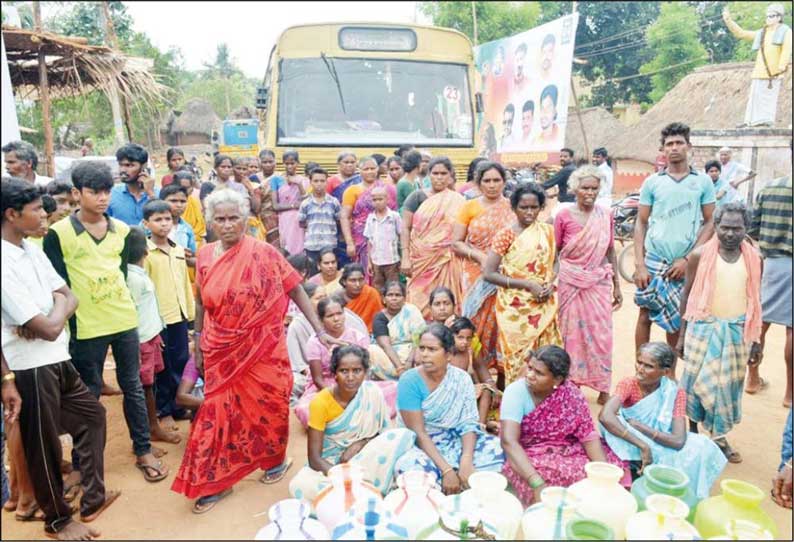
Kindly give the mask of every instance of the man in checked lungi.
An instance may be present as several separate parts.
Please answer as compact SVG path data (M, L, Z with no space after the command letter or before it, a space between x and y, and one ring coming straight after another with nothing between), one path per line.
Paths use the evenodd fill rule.
M690 419L690 430L696 433L700 422L731 463L741 463L742 456L728 444L726 434L742 419L741 403L746 365L754 366L760 363L761 353L760 343L762 324L761 289L762 263L759 250L745 238L750 224L750 217L743 203L732 202L718 208L714 217L716 236L692 252L687 265L685 285L681 301L682 328L677 350L684 359L684 368L680 386L687 392L687 415Z
M635 332L636 349L650 341L651 324L655 323L666 332L668 345L676 347L681 323L680 302L688 260L692 251L710 239L713 234L712 218L716 200L713 183L709 177L690 168L688 158L691 148L689 126L678 122L667 125L661 132L661 142L667 165L665 169L647 178L641 188L639 209L634 232L636 270L634 279L637 287L635 302L640 310ZM670 373L674 379L675 364Z

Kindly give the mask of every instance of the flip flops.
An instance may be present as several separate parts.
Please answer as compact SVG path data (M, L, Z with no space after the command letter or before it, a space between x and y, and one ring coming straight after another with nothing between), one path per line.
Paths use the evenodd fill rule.
M192 511L195 514L203 514L208 512L215 507L218 502L232 493L232 487L217 494L198 498L193 506Z
M87 523L91 522L98 518L101 513L106 509L121 495L121 491L115 490L111 491L106 491L105 496L105 500L101 506L97 510L90 514L85 516L81 515L80 518L82 522Z
M293 459L288 456L282 464L266 471L264 475L260 478L260 482L267 485L275 484L281 481L293 463Z
M158 461L156 465L135 463L136 468L142 471L146 481L152 483L158 482L164 479L168 476L168 471L164 472L162 461ZM152 475L150 471L154 471L157 475Z
M34 504L26 513L22 514L17 511L14 515L16 521L24 522L41 521L45 521L44 513L37 504Z
M713 440L724 454L728 462L735 464L741 463L743 459L740 453L732 448L728 443L726 437L720 437Z

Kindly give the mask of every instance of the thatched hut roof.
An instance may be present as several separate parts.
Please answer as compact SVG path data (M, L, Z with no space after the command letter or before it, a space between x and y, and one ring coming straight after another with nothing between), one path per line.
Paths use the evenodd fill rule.
M597 147L604 147L611 153L610 143L625 127L621 122L605 109L600 107L593 107L580 110L583 123L590 154ZM585 154L584 138L575 109L570 108L567 117L567 125L565 135L565 147L573 149L576 157L591 158Z
M209 102L199 98L193 98L188 101L182 109L182 113L175 119L171 125L171 134L187 134L189 133L210 135L212 131L218 128L222 121L215 112Z
M699 68L685 77L673 88L634 125L624 128L608 147L611 156L616 158L635 159L653 163L658 153L660 133L663 127L671 122L680 121L689 125L692 130L732 130L743 122L751 81L751 75L754 64L749 62L712 65ZM792 114L792 79L791 70L787 70L779 96L775 128L790 129Z
M17 96L23 99L38 99L39 87L39 75L38 60L40 51L44 51L47 68L50 97L54 99L79 95L98 89L105 89L110 85L116 85L120 94L133 101L139 100L148 103L161 99L167 88L157 82L151 71L152 60L127 57L107 47L88 45L85 38L63 36L49 32L15 28L3 25L2 32L5 45L11 81Z

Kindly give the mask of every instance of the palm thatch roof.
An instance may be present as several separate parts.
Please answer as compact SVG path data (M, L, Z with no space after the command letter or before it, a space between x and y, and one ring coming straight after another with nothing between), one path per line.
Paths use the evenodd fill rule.
M152 60L127 57L107 47L88 45L85 38L63 36L49 32L3 26L2 30L11 80L16 96L23 99L39 99L39 53L44 51L47 70L49 91L52 99L80 95L96 90L104 90L114 85L120 94L131 101L150 104L162 98L167 89L157 81L151 72Z
M580 110L588 145L588 149L590 153L598 147L605 147L611 153L610 143L620 132L626 128L620 121L605 109L601 107L593 107ZM569 107L565 137L565 147L573 149L576 157L590 158L586 153L582 131L575 109Z
M221 124L221 120L213 109L211 104L207 101L199 98L192 98L183 106L181 114L175 111L178 115L171 124L171 134L187 134L189 133L210 135L212 131L218 128Z
M238 108L230 113L227 117L231 120L242 120L246 119L257 118L257 114L256 110L252 107L245 105L243 105Z
M689 74L674 87L635 124L620 131L608 147L611 156L620 159L634 159L653 163L658 153L660 133L663 127L671 122L679 121L688 124L692 130L734 130L743 120L751 83L751 75L754 63L729 63L704 66ZM787 70L779 96L775 128L790 129L792 114L792 79L791 70Z

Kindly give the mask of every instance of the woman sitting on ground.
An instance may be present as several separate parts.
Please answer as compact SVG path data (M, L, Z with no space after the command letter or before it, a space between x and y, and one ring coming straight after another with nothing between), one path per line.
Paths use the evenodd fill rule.
M295 408L296 415L304 427L308 427L310 403L319 391L333 385L334 379L331 369L332 348L326 347L315 334L309 340L306 346L306 354L310 371L309 381L301 398ZM364 349L369 348L369 336L345 325L345 319L344 306L337 297L330 297L320 301L317 306L317 313L322 323L325 333L336 341L350 345L357 345ZM396 383L392 381L376 383L381 389L390 407L391 417L396 414L395 405Z
M686 403L686 392L668 376L675 362L675 353L666 343L652 342L641 346L635 367L637 375L623 379L618 385L614 394L602 409L598 419L602 425L601 432L612 450L622 459L639 466L639 475L647 465L654 463L674 467L686 472L692 489L699 499L709 496L711 487L720 475L728 461L715 443L704 435L687 432Z
M567 487L585 477L584 465L590 461L609 462L624 469L622 484L629 487L631 479L627 466L602 442L595 428L586 399L580 390L567 379L570 368L570 356L562 349L554 344L540 348L529 356L526 377L516 380L505 389L501 406L501 442L508 459L503 470L519 498L525 506L538 501L542 490L546 485Z
M304 392L309 376L309 365L306 350L308 343L314 332L309 322L303 314L299 312L291 321L287 329L287 348L293 374L293 386L291 398L291 407L295 405ZM303 286L315 309L321 300L328 297L325 288L306 281ZM367 327L359 316L345 307L345 327L354 329L364 335L367 335Z
M383 367L373 363L372 373L375 377L383 380L396 379L406 370L413 366L414 352L415 343L422 331L427 327L420 310L415 306L406 302L406 287L398 281L390 281L385 286L383 298L385 308L376 315L373 322L373 333L376 343L385 353L390 363Z
M327 471L335 465L348 462L360 465L364 470L366 478L385 494L391 489L394 461L414 445L415 435L407 429L389 429L389 409L381 391L375 383L366 380L369 363L368 352L355 345L336 348L330 360L330 372L333 376L333 383L322 390L312 399L309 408L308 437L308 463L289 483L289 492L292 497L312 501L328 482Z
M343 287L343 293L347 307L360 316L367 326L368 332L371 332L375 315L383 309L380 295L376 289L366 284L364 268L359 263L352 263L346 265L343 269L340 281Z
M450 363L454 345L454 338L449 328L433 322L420 337L416 358L417 367L406 371L400 379L398 386L398 403L401 418L405 426L416 434L416 446L403 455L395 466L397 473L421 469L435 476L446 494L453 494L467 488L469 476L477 470L499 471L504 463L504 454L497 438L486 434L479 425L474 386L468 374Z
M324 287L325 291L328 295L332 295L343 289L340 280L343 271L338 269L337 260L334 247L321 250L317 264L320 271L309 279L309 283L316 284Z

